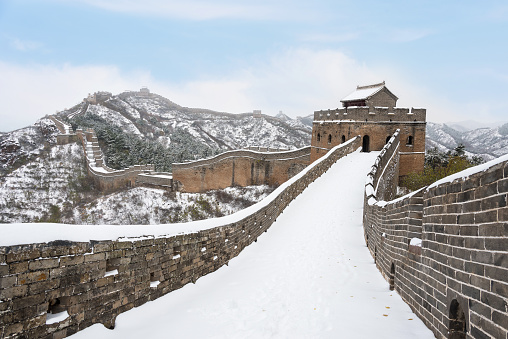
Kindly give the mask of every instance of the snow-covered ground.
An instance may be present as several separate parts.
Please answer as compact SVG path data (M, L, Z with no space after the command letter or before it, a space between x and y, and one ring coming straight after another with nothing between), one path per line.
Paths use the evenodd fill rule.
M434 338L432 334L395 292L389 290L389 285L382 277L364 243L362 225L363 190L366 175L378 152L366 154L357 152L342 159L290 204L268 231L226 266L180 289L118 316L114 331L97 324L76 334L73 338L130 338L153 337L219 338Z

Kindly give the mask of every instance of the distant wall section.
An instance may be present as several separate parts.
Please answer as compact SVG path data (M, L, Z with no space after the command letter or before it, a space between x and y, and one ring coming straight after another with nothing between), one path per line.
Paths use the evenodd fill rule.
M108 191L126 187L145 186L173 190L173 181L171 173L156 173L153 165L136 165L120 170L116 170L109 167L105 164L104 157L99 145L97 137L93 129L78 129L74 133L70 125L64 123L53 116L49 117L56 125L60 132L57 136L57 144L64 144L72 142L77 142L81 143L86 158L88 174L93 178L96 186L99 190Z
M311 146L292 151L274 152L259 152L248 150L229 151L212 158L187 163L173 164L173 180L180 190L187 192L202 192L215 189L221 189L232 186L244 186L265 184L272 185L279 185L285 182L310 164L310 154Z

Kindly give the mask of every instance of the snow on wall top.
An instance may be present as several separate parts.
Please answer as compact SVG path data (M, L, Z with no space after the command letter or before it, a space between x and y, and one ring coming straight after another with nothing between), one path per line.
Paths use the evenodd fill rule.
M2 225L2 237L0 237L0 246L9 246L36 243L45 243L57 240L63 240L79 242L87 242L91 240L106 240L133 241L140 237L156 238L193 233L212 228L238 222L267 206L277 199L281 193L334 153L338 149L344 147L354 142L357 138L352 138L346 142L334 147L325 155L308 166L299 173L281 185L267 197L259 202L245 209L233 214L222 217L208 219L185 223L153 225L76 225L47 223L11 224Z

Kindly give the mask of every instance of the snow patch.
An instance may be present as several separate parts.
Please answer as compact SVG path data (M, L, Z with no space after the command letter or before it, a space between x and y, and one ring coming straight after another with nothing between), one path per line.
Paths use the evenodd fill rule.
M410 245L412 246L416 246L421 247L422 245L422 240L418 238L412 238L410 241Z
M46 318L46 325L48 325L60 322L66 319L70 316L68 312L67 311L63 311L55 314L49 313L47 313Z
M105 277L116 275L118 275L119 271L118 273L118 269L114 269L116 270L107 271L104 276Z

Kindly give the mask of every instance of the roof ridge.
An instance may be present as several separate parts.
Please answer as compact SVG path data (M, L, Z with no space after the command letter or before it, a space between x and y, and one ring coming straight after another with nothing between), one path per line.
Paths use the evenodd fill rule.
M375 84L360 86L361 85L357 85L357 90L364 89L373 88L383 86L385 85L385 81L383 81L383 82Z

